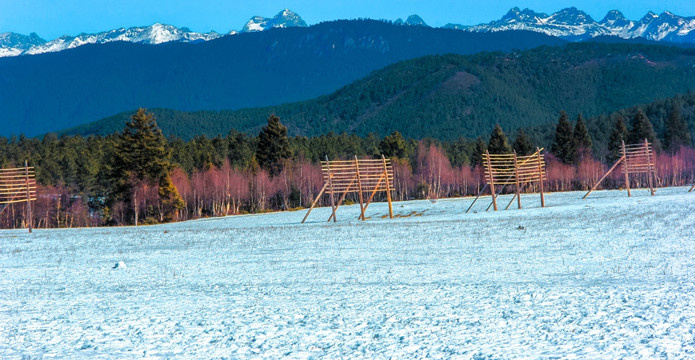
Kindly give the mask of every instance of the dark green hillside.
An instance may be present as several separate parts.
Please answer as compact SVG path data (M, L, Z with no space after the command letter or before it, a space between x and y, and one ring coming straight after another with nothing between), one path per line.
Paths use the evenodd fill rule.
M311 99L327 94L390 64L427 55L452 53L471 54L483 51L507 51L533 48L538 46L564 44L564 40L537 33L521 31L492 33L474 33L445 29L395 25L380 21L366 20L346 20L323 23L306 28L296 27L233 35L202 43L186 43L172 42L156 45L113 43L88 45L56 53L0 58L0 135L19 134L30 136L84 124L139 107L154 108L167 108L185 111L233 109L266 106Z
M466 56L454 55L428 56L391 65L329 95L308 101L263 108L215 112L179 112L168 110L154 110L165 134L189 138L201 134L211 135L225 134L232 128L256 134L271 112L277 114L287 126L291 135L317 135L333 131L365 135L371 132L386 134L398 129L405 137L451 139L463 136L471 138L488 134L495 123L499 123L506 131L556 122L560 111L565 110L573 120L579 112L587 118L687 92L695 87L695 51L691 49L637 44L574 43L558 47L545 47L513 53L484 53ZM121 128L131 111L93 124L73 129L67 133L94 134L111 133Z

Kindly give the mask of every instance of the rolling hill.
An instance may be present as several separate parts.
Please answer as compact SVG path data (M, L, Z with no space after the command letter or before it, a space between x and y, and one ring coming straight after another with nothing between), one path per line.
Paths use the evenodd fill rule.
M429 56L401 62L387 67L330 94L312 100L275 106L228 111L183 112L166 109L151 109L158 117L158 122L165 134L187 139L200 134L212 135L225 134L231 129L257 134L271 113L279 115L291 135L317 135L329 132L345 132L363 135L374 132L384 135L398 130L408 137L450 139L460 136L473 137L488 134L495 123L500 123L506 131L556 122L561 109L573 116L580 112L587 118L687 92L695 87L695 50L655 45L615 43L573 43L556 47L546 47L510 53L484 53L466 56L458 55ZM131 111L90 124L67 130L68 134L106 134L121 130Z

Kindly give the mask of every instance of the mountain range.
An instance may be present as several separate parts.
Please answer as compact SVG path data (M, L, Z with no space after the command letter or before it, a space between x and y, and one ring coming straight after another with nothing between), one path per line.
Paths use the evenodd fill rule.
M127 42L113 42L105 44L90 44L66 51L36 55L0 58L0 135L21 133L32 136L98 120L133 108L168 108L188 111L234 109L274 105L310 99L330 93L379 69L396 62L432 54L471 54L483 51L506 51L564 44L564 40L538 33L523 31L487 33L476 33L421 26L399 26L388 22L369 20L344 20L323 23L309 27L294 27L234 35L197 43L170 42L154 46Z
M669 12L664 12L659 15L650 12L638 21L628 20L620 11L612 10L601 21L597 22L584 12L573 7L564 9L550 15L535 12L529 9L521 10L515 7L500 19L487 24L473 25L446 24L445 28L456 29L474 32L491 32L515 30L525 30L538 32L572 41L584 40L600 36L615 36L626 39L638 38L650 40L677 43L695 43L695 17L682 17ZM48 42L34 33L27 35L12 33L0 33L0 57L38 54L65 50L88 44L100 44L117 41L122 41L147 44L158 44L166 42L190 42L207 41L234 34L267 30L272 28L307 27L306 22L297 14L287 8L271 18L256 16L252 17L239 32L233 30L226 34L193 32L188 29L158 23L153 25L144 27L122 28L94 34L80 34L76 36L63 36ZM412 15L404 21L400 18L395 21L396 25L428 26L424 20L417 15Z
M618 10L609 11L602 20L597 22L584 12L574 7L564 9L550 15L543 13L538 13L528 9L521 10L515 7L499 20L484 24L472 26L466 26L448 23L445 27L477 32L487 32L517 30L526 30L540 32L572 41L584 40L600 36L616 36L624 39L641 38L654 41L660 41L676 43L695 43L695 17L682 17L666 11L659 15L650 12L638 21L629 20Z
M226 34L220 34L214 31L207 33L194 32L187 28L180 28L170 25L157 23L150 26L141 27L123 28L92 34L83 33L76 36L62 36L56 39L49 41L44 40L34 33L27 35L12 33L0 33L0 57L6 57L22 55L33 55L51 52L57 52L89 44L102 44L119 41L152 45L170 42L196 42L213 40L228 35L234 35L239 32L233 30ZM240 32L246 32L261 31L273 28L302 27L307 26L300 16L290 10L285 9L272 18L266 18L259 16L255 16L250 19Z

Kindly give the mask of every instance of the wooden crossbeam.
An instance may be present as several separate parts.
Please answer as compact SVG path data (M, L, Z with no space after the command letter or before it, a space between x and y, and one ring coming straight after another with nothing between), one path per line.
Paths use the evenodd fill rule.
M35 172L33 167L29 167L26 160L23 168L18 168L0 169L0 205L4 205L0 211L1 214L10 204L21 203L26 203L27 213L26 223L29 232L32 233L32 218L31 201L35 201L36 197L37 187L35 179Z
M522 206L521 203L520 192L522 187L529 183L537 182L540 183L541 195L541 206L545 207L542 182L547 179L545 168L545 162L541 154L543 148L538 148L534 154L522 156L517 155L516 152L509 154L490 154L486 151L483 155L483 162L485 169L485 175L486 185L466 211L466 214L469 211L481 195L486 187L490 187L492 198L492 205L497 212L497 193L495 190L495 185L501 186L514 185L516 190L512 202L517 199L519 210Z
M328 193L331 197L332 211L328 220L336 221L336 211L348 193L357 193L360 201L360 214L359 219L365 220L365 212L377 192L386 192L390 217L393 218L391 194L393 190L394 176L391 160L383 156L379 159L359 159L355 156L354 160L330 160L321 161L323 179L325 186L313 202L311 207L302 221L303 223L322 195ZM364 201L363 192L371 192L368 201ZM334 200L334 194L338 194L340 198L336 204Z
M584 196L583 199L586 199L590 193L594 191L609 174L620 164L622 164L621 168L625 181L625 187L627 191L628 197L631 197L630 178L630 174L646 173L649 187L651 195L655 195L654 185L656 182L656 170L655 157L653 153L653 145L646 139L641 143L626 145L624 141L621 141L621 156L616 162L600 179ZM654 182L651 180L654 176Z

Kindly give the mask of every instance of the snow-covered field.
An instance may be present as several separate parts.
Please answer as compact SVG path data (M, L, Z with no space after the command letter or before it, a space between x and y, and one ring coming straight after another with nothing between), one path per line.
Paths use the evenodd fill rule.
M52 230L0 230L0 359L258 358L473 359L536 358L608 359L613 358L695 358L695 195L684 188L659 189L653 198L646 190L635 190L631 199L622 191L597 191L584 201L580 192L547 194L545 208L540 208L537 194L523 195L524 210L485 212L489 196L474 206L475 213L463 214L473 199L394 202L395 220L381 217L387 213L386 203L371 204L366 222L357 221L358 205L340 207L337 223L326 223L330 209L315 209L306 224L300 224L305 211L219 218L149 227ZM511 197L503 196L500 202L505 205Z

